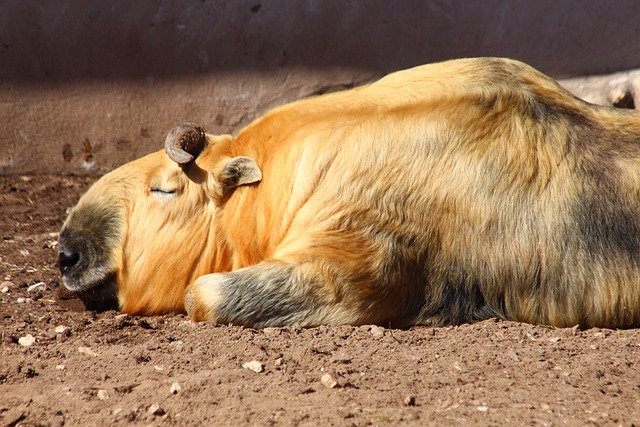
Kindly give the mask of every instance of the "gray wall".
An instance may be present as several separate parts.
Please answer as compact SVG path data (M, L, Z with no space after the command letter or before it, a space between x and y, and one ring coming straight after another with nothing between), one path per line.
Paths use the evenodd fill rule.
M101 173L131 159L161 147L165 133L182 120L200 121L210 132L235 132L267 108L300 97L359 84L391 71L424 63L465 56L507 56L523 60L556 77L606 73L640 67L640 1L575 0L399 1L287 1L199 0L179 1L128 0L106 1L48 1L0 0L0 130L0 173Z

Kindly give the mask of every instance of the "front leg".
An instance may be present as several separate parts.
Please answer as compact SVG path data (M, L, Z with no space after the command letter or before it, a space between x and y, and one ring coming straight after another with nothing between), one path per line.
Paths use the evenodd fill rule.
M259 328L263 327L293 325L308 326L323 324L352 324L375 323L375 318L367 314L359 300L359 295L365 296L356 289L364 284L353 283L335 272L329 273L319 270L318 261L304 264L265 261L253 266L230 272L205 275L199 278L185 290L185 309L194 321L209 320ZM367 305L371 307L373 301L366 301Z

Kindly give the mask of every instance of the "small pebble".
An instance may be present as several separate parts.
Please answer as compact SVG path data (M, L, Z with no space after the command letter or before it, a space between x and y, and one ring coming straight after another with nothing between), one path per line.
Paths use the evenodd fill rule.
M322 376L320 380L323 385L328 388L335 388L338 384L337 380L336 380L331 374L327 373L323 375Z
M80 353L94 357L98 357L98 353L94 352L94 351L87 347L78 347L78 352L80 352Z
M45 291L46 289L46 283L44 282L39 282L37 283L32 285L27 288L27 291L28 293L40 291Z
M182 350L183 346L184 346L184 342L180 340L178 340L170 343L169 346L171 349L178 350Z
M103 400L105 400L109 398L109 394L107 390L101 389L99 391L98 389L97 395L98 399Z
M509 358L516 362L519 362L520 360L518 356L515 352L511 351L512 352L508 352L507 355Z
M422 361L422 357L420 356L408 353L404 353L403 356L403 358L409 361L410 361L418 363Z
M20 304L25 303L31 302L32 301L31 298L20 297L16 299L16 302Z
M7 286L3 286L5 287L0 288L0 292L5 293L7 293L9 291L9 287Z
M32 334L27 334L26 336L22 337L19 338L18 343L19 345L27 347L32 345L36 342L36 338L31 335Z
M268 337L272 337L279 336L281 332L281 330L280 328L272 327L267 327L262 329L263 334Z
M165 412L163 408L162 409L158 403L154 403L149 407L148 412L150 415L161 416L165 414Z
M284 361L282 357L277 358L274 362L274 365L277 366L282 366Z
M178 382L173 382L170 388L170 393L174 395L179 394L182 389Z
M263 372L264 368L262 363L258 361L254 360L243 364L242 367L249 370L259 373Z
M20 249L20 253L24 256L29 256L30 252L26 249L22 249L21 251Z
M336 353L331 357L330 361L334 363L347 363L351 362L351 358L347 355L343 353Z
M55 340L57 337L59 335L52 331L49 331L41 333L41 336L51 340Z
M481 412L487 412L489 411L489 407L485 406L478 406L476 409Z
M404 398L404 405L409 406L415 406L416 402L415 396L410 395Z
M57 364L55 368L60 371L65 370L65 365L59 364L58 366Z
M380 338L384 336L385 332L385 328L376 325L372 325L370 328L370 333L376 338Z
M66 326L61 325L56 327L55 326L54 332L57 334L65 335L69 335L70 332L70 328Z

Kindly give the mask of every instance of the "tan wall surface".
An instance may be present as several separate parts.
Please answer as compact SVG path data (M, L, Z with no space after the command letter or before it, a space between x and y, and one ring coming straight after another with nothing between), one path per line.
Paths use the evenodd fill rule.
M121 0L111 1L54 1L0 0L0 173L101 173L127 161L161 147L165 135L174 125L187 120L200 121L210 132L234 132L270 107L300 97L359 84L398 69L429 62L464 56L508 56L523 60L556 77L595 74L640 67L640 1L568 0L513 1L509 0L467 1L440 0L424 1L243 1L188 0L184 1Z

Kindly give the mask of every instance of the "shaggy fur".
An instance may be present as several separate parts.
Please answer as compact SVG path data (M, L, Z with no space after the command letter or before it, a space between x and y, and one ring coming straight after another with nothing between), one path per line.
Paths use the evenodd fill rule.
M396 326L457 324L491 317L558 326L640 327L640 116L635 112L593 106L579 101L546 76L521 63L505 59L483 58L450 61L397 72L367 86L297 102L272 110L233 137L207 135L208 145L196 159L183 166L173 162L161 151L127 164L103 177L83 197L66 222L60 244L67 253L101 245L108 256L80 261L65 273L65 285L74 290L103 286L89 271L116 276L120 309L132 315L187 311L195 321L209 319L256 327L296 324L379 324ZM107 224L107 230L97 231L92 224Z

